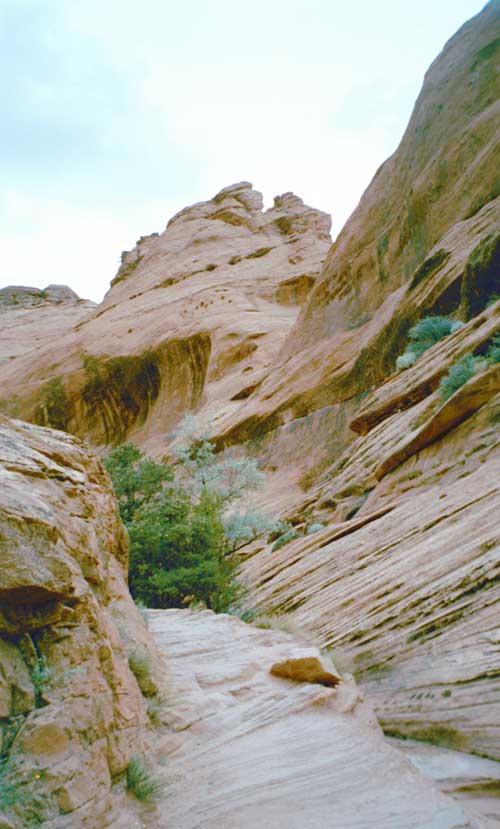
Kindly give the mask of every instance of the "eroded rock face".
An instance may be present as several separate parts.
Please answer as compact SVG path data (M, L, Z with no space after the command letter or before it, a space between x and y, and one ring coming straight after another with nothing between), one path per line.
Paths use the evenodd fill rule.
M130 438L154 451L162 448L160 440L188 409L201 407L204 414L219 417L240 407L259 385L289 331L318 274L331 242L329 216L307 206L291 192L276 198L273 207L263 212L261 195L245 182L223 189L212 199L185 209L171 219L164 233L141 238L132 252L123 252L121 267L102 305L59 340L55 359L52 345L0 369L5 409L21 417L89 437L97 444L112 444Z
M0 718L2 734L1 758L7 762L8 779L20 783L16 796L20 813L12 817L14 827L25 827L35 815L48 821L43 825L105 827L113 815L112 783L126 768L133 753L141 753L147 741L146 705L129 666L125 644L133 638L135 647L152 648L144 623L130 598L126 584L128 542L118 514L108 478L98 460L79 441L67 435L0 417Z
M371 826L398 829L431 827L472 829L485 826L434 787L399 752L387 744L371 710L351 680L347 678L335 687L324 687L324 675L281 678L270 674L272 665L303 661L305 648L290 635L276 630L260 630L233 617L205 612L175 611L150 611L150 626L159 647L170 654L171 696L177 709L176 735L168 734L157 748L169 794L150 826L173 824L188 829L202 826L208 829L249 829L258 826L274 829L284 827L320 829L327 827L362 829ZM325 665L317 649L308 647L309 658Z
M0 364L15 360L23 354L37 352L57 342L59 337L81 322L95 306L95 303L81 299L69 287L61 285L50 285L43 290L31 287L11 286L0 289Z
M500 20L499 2L491 2L451 39L430 69L399 149L380 169L327 257L329 218L287 193L270 210L263 212L261 198L248 183L237 184L175 216L162 234L141 238L132 252L124 252L122 265L103 304L61 339L58 361L43 349L0 367L5 407L24 416L87 436L101 446L131 438L156 456L166 451L163 437L188 409L212 417L213 436L220 448L245 445L245 451L259 456L271 483L263 498L267 509L290 519L301 531L318 522L327 528L274 551L262 543L241 569L250 590L248 605L266 612L291 611L325 643L346 650L386 729L498 758L498 622L494 614L499 582L498 491L498 366L484 367L443 405L437 387L450 366L464 354L484 355L500 325L498 147L498 43ZM433 346L407 372L394 371L410 326L423 316L449 314L465 325ZM62 567L52 585L55 594L69 576Z
M268 448L279 466L281 432L306 416L324 448L312 455L297 442L296 461L301 468L310 467L313 480L319 469L325 469L352 439L348 425L364 394L381 384L392 371L409 327L426 314L453 314L466 322L483 310L491 296L499 292L500 210L497 148L500 144L500 83L497 70L500 16L498 2L490 2L480 14L465 24L448 43L428 71L409 124L397 151L381 166L329 253L323 270L271 370L244 407L228 414L218 431L220 446L267 435Z

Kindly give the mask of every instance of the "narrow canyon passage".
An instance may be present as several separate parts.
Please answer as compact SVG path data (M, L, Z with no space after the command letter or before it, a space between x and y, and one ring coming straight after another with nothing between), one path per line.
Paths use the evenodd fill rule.
M387 829L483 827L491 825L473 817L458 803L440 792L401 752L386 741L372 711L353 682L347 676L337 687L271 676L270 667L290 660L288 671L300 678L304 656L322 658L318 650L281 631L260 629L231 616L187 610L148 611L149 627L158 647L167 655L169 669L165 699L167 727L156 747L156 760L165 788L157 810L144 819L149 826L169 826L232 829L260 826L270 829L281 827L360 829L371 826Z

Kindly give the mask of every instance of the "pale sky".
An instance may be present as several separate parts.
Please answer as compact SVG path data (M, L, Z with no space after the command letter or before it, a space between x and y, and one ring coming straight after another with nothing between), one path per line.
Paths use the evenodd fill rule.
M2 124L0 139L0 287L13 284L43 287L50 283L67 284L84 297L100 301L117 269L121 251L132 248L139 236L162 231L171 215L185 206L211 197L223 187L240 180L251 180L270 206L275 195L290 190L332 215L334 236L341 229L379 165L394 151L405 128L427 67L455 31L485 5L475 0L341 0L105 0L0 0L0 85Z

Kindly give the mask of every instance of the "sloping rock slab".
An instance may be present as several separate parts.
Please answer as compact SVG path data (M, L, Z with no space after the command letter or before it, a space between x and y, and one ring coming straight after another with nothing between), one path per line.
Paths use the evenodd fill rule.
M269 829L365 829L369 826L387 829L458 829L484 826L426 780L397 750L387 744L374 716L352 681L342 682L335 688L326 688L309 681L295 682L270 675L269 667L304 654L304 646L287 633L254 628L231 616L185 610L149 611L150 628L160 648L168 653L172 685L171 692L180 718L175 741L170 733L165 739L161 760L170 780L169 796L161 807L159 825L180 826L184 829L248 829L260 826Z

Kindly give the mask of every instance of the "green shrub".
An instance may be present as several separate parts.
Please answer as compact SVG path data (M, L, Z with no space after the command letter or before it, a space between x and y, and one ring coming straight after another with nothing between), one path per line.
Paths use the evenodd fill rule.
M404 353L397 358L396 362L396 366L397 370L404 370L412 366L416 362L418 355L413 351L408 348Z
M194 503L183 489L173 487L164 490L152 501L146 504L139 510L129 528L131 543L130 566L130 585L132 594L142 600L150 607L181 607L191 600L203 601L209 608L219 612L226 610L238 591L231 585L235 566L229 552L221 518L221 503L215 495L205 492L198 503Z
M174 475L170 467L164 464L159 464L150 459L143 456L138 447L131 443L123 444L112 451L103 462L112 481L114 490L119 504L120 516L123 522L128 525L140 508L146 504L161 491L165 482L173 480Z
M183 420L176 435L178 439L175 449L177 462L174 468L146 459L134 444L125 444L112 451L105 462L119 502L121 516L130 536L129 584L133 598L149 607L181 607L198 601L219 613L228 610L241 591L233 579L236 563L233 552L244 544L276 528L278 523L250 508L244 513L228 513L228 508L234 500L242 498L248 491L262 486L265 476L259 470L256 461L245 458L218 459L213 446L194 417L189 416Z
M421 355L439 341L464 325L459 321L440 316L430 316L424 318L411 328L408 334L409 343L404 353L396 360L396 369L403 370L412 366Z
M466 354L449 369L447 376L442 379L439 388L439 392L442 402L445 402L462 386L474 375L477 365L477 359L471 354Z
M486 354L486 360L491 364L495 364L500 362L500 332L492 338L490 345Z
M300 537L300 533L298 533L295 529L291 528L286 532L279 536L272 546L272 551L276 551L290 542Z
M306 531L308 535L313 534L322 530L325 529L325 525L319 522L315 522L308 526L307 531Z
M145 762L137 756L132 758L126 770L126 788L129 793L134 795L141 802L154 800L159 794L163 787L161 781L154 776Z

